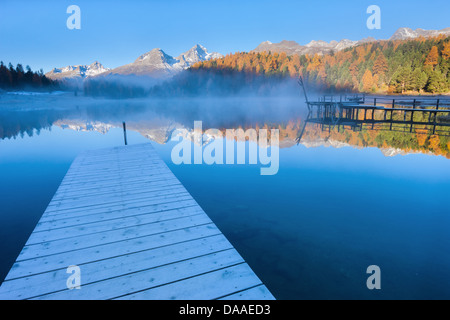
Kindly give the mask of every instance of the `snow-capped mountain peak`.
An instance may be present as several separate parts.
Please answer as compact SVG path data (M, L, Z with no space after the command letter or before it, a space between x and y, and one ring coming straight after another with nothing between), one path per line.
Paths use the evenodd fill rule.
M60 68L55 68L49 72L45 74L48 78L52 79L73 78L80 78L82 79L95 76L110 70L110 69L105 67L97 61L96 61L89 65L78 65L68 66Z
M422 36L424 37L437 36L441 34L448 35L446 36L450 35L450 28L447 28L439 30L427 30L419 28L415 30L411 29L412 28L402 27L404 28L399 28L391 37L389 40L406 40L416 38Z
M195 63L198 62L222 57L222 55L215 52L209 53L206 48L198 44L175 58L169 55L159 48L156 48L140 56L132 63L118 67L102 75L107 75L111 74L120 75L128 75L149 76L157 78L163 78L171 76L183 70L188 68Z
M329 47L332 45L322 40L313 40L304 46L309 47Z
M162 49L158 48L156 48L138 57L135 61L135 63L155 64L160 63L165 63L171 65L172 65L178 62L171 56L165 53Z
M185 68L186 68L198 62L222 57L222 55L218 53L214 52L213 53L209 53L206 48L198 44L197 43L194 47L178 56L176 59L180 61L181 64L185 64Z
M404 27L403 28L399 28L391 37L390 39L392 40L401 39L409 39L417 37L418 35L415 31L410 28Z

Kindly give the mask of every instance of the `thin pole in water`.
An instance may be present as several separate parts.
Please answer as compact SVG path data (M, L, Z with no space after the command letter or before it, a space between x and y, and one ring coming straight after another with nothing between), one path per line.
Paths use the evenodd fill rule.
M308 102L308 99L305 86L303 80L302 76L300 76L299 75L298 82L300 85L302 87L306 102L308 105L309 100ZM309 108L309 105L308 106Z
M127 142L126 129L126 124L127 123L123 122L124 139L125 146L126 144L127 146Z

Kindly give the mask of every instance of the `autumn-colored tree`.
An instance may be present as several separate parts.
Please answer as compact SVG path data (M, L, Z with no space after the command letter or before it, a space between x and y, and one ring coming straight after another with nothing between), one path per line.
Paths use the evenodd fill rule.
M375 88L379 86L380 80L380 75L376 74L373 77L373 87Z
M310 71L317 70L320 65L321 65L321 59L319 55L317 54L315 54L311 62L308 66L307 70Z
M388 62L386 58L383 53L380 53L376 59L372 70L374 75L378 75L383 81L384 79L385 74L388 70Z
M429 138L429 147L431 150L438 151L440 146L440 139L438 135L431 135Z
M264 70L263 66L260 64L259 63L256 67L255 72L258 74L262 73Z
M425 129L415 129L416 133L416 138L419 146L424 146L426 141L428 137L427 133L429 132Z
M446 60L450 59L450 41L449 41L445 43L444 44L443 49L441 53L442 53L442 57Z
M275 57L272 57L268 59L264 67L266 73L270 73L277 70L278 65L277 61Z
M426 66L430 66L434 68L438 63L439 55L437 46L433 46L430 51L427 57L426 58L424 65Z
M364 74L362 80L362 88L364 92L370 92L374 86L372 72L368 69L367 69Z

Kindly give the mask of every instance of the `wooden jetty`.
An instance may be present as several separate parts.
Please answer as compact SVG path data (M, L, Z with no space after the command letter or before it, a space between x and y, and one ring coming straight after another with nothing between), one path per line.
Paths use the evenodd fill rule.
M401 131L404 132L409 131L410 133L417 129L433 134L448 135L450 124L450 99L432 98L420 98L406 97L394 98L371 96L367 97L366 94L348 94L336 96L332 95L326 95L319 97L317 101L309 101L305 85L301 75L297 81L302 88L307 106L308 114L296 142L300 143L306 127L308 123L312 123L319 124L324 131L326 127L329 132L336 126L339 132L341 126L344 128L348 127L354 131L361 131L364 125L369 125L373 130L377 124L377 130ZM414 117L418 115L422 115L417 119Z
M0 299L53 299L64 300L81 299L85 300L124 299L185 299L189 300L228 299L264 300L274 298L258 277L164 163L150 144L141 144L84 152L75 159L54 196L0 288ZM73 287L68 279L73 276L70 265L79 268L79 289Z
M372 129L382 130L412 132L416 129L424 130L433 134L440 133L438 134L448 135L450 131L442 129L450 127L450 100L438 99L404 99L370 97L354 95L341 97L325 96L318 99L318 101L306 101L308 109L308 114L302 131L297 140L298 144L301 139L307 123L315 123L321 125L322 129L328 128L328 131L335 127L340 131L340 127L348 127L355 131L360 131L364 126L368 126Z

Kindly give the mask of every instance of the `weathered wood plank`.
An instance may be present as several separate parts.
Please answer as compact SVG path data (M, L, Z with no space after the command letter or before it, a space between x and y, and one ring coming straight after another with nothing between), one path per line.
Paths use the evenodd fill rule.
M173 218L187 216L204 212L197 206L194 205L190 206L182 206L178 208L160 211L140 211L141 207L134 210L128 210L105 214L84 216L76 219L62 219L44 222L40 222L29 239L28 244L32 244L36 241L46 241L57 238L63 235L67 236L75 234L80 235L92 232L98 232L103 228L112 230L118 226L117 222L118 220L122 226L129 221L139 222L144 220L149 221L158 221L169 220ZM42 235L43 238L38 240L33 237L39 237Z
M173 300L177 299L188 300L193 300L202 299L203 296L207 296L213 299L217 299L228 294L233 293L261 284L261 282L246 263L242 263L237 265L196 276L183 280L138 292L121 297L118 299L152 299Z
M48 205L47 213L58 212L68 209L74 209L98 206L103 205L101 206L123 202L122 198L128 201L136 201L159 198L164 198L164 196L175 194L181 196L188 195L185 189L181 185L173 186L173 185L161 187L156 190L150 191L145 189L134 192L121 192L119 199L116 194L110 194L99 196L84 197L77 199L74 197L67 197L64 199L53 201Z
M105 244L98 246L72 251L68 247L66 252L61 253L50 256L41 257L18 262L16 261L6 279L10 279L28 276L59 269L66 268L71 265L80 265L86 263L107 259L144 250L154 249L172 244L185 242L191 240L220 234L220 232L213 223L205 225L182 229L160 234L152 235Z
M154 268L160 266L215 252L233 248L222 234L212 236L170 245L154 249L140 251L135 253L123 255L109 259L79 265L82 272L82 284L83 286L107 279L118 277L146 269ZM58 292L67 290L66 283L67 277L66 268L62 268L56 270L38 274L23 278L7 281L3 284L4 290L0 291L0 300L6 297L18 299L23 299L35 297L50 293ZM8 292L7 296L1 294L2 293Z
M234 248L223 251L185 260L180 262L164 265L149 269L146 269L122 276L110 278L96 283L83 285L82 289L78 290L66 290L40 297L37 299L113 299L123 295L160 286L165 284L195 276L203 273L244 262Z
M70 213L75 215L77 213L87 213L91 214L95 212L103 212L106 210L110 211L114 210L131 208L132 207L150 205L154 205L171 202L176 202L177 200L181 200L192 199L188 193L181 194L176 192L175 193L167 194L159 196L144 198L130 199L126 199L122 201L111 202L111 203L98 204L90 206L85 206L73 208L65 207L67 208L57 208L54 210L46 212L46 217L55 216L59 216L63 214Z
M267 287L261 284L255 287L238 292L234 294L228 295L221 298L218 300L256 300L260 299L262 300L269 299L273 299L272 295L267 288Z
M140 209L151 208L152 212L167 210L175 208L179 208L183 206L190 206L197 203L189 196L183 197L176 195L172 198L160 199L156 201L135 202L124 205L117 205L109 207L98 208L81 210L82 211L69 212L65 212L50 216L43 216L40 222L53 221L70 218L77 218L86 217L98 214L104 214L116 212L118 211L123 212L133 209L139 210Z
M144 214L148 214L183 210L185 209L189 210L197 206L194 200L187 198L187 200L182 200L174 202L170 202L163 204L143 206L139 206L130 208L86 214L82 213L78 215L68 214L62 214L55 217L51 217L47 219L41 219L38 223L36 229L37 232L66 227L84 225L100 221L106 221Z
M102 190L106 188L116 187L118 186L117 181L112 180L108 182L102 181L98 181L91 183L81 183L77 186L62 186L58 189L56 194L59 195L65 192L72 192L97 190L101 187ZM133 179L127 179L127 185L142 184L151 184L166 180L167 179L171 179L174 175L167 173L153 177L155 178L149 180L149 177L137 177Z
M109 230L98 233L83 235L78 235L74 234L73 237L56 240L47 241L36 244L26 245L16 260L21 261L35 258L43 256L47 256L65 252L69 249L72 251L101 245L131 239L157 234L165 233L169 231L177 230L210 223L212 222L205 214L198 214L191 216L179 218L157 223L133 224L125 228L120 228L113 230Z
M152 189L158 190L159 189L168 186L177 186L181 185L179 181L173 178L169 178L145 183L135 183L124 186L120 186L114 185L106 187L101 188L101 190L96 190L91 189L85 190L72 190L68 189L63 193L59 193L55 195L51 202L57 201L63 198L68 197L81 198L98 196L112 194L119 192L128 192L139 191L145 189L150 189L147 191L152 191ZM91 192L95 191L95 193Z

